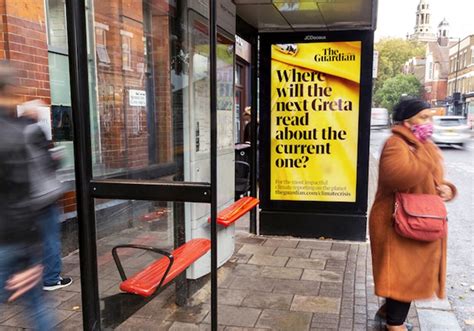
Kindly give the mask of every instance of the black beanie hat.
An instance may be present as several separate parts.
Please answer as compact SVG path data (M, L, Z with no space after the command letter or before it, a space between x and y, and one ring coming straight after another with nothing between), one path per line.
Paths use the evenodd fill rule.
M405 99L400 101L399 103L394 106L393 113L393 120L397 122L401 122L414 116L421 111L425 109L431 108L430 104L420 99L414 98Z

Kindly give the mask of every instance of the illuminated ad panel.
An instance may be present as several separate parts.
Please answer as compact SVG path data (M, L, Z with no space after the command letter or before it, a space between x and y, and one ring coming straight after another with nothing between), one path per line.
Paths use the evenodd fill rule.
M282 44L272 44L271 49L271 110L270 169L270 200L301 201L356 202L359 109L361 66L361 41L337 41Z

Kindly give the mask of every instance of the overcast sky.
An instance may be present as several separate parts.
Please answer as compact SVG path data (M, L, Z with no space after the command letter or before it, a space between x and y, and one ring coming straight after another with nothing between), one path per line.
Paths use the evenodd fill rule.
M377 41L382 37L405 37L407 33L411 34L414 32L414 28L416 21L416 11L419 0L378 0L378 6L377 29L375 35ZM429 0L432 18L431 24L435 34L439 23L445 16L450 24L450 37L463 38L474 33L474 0Z

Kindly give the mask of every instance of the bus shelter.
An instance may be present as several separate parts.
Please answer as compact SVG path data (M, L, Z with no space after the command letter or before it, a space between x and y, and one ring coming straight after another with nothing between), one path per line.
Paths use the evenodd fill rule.
M219 213L230 208L227 216L239 213L245 204L235 205L234 175L235 99L235 35L250 42L252 63L250 72L252 117L251 196L257 197L257 176L259 172L261 210L252 212L251 233L317 237L321 236L358 240L365 239L373 36L376 18L376 0L306 1L247 0L197 1L85 1L66 0L67 24L73 117L83 315L84 330L113 329L135 312L135 308L149 304L167 284L176 283L176 302L184 305L189 294L210 278L210 323L212 330L218 330L217 270L233 255L235 247L235 230L233 225L219 223ZM115 213L102 214L99 205L117 208ZM117 222L122 207L131 212ZM165 262L158 262L150 253L162 255ZM150 277L158 274L158 283L150 285ZM119 46L111 52L110 42ZM139 254L134 249L148 251Z

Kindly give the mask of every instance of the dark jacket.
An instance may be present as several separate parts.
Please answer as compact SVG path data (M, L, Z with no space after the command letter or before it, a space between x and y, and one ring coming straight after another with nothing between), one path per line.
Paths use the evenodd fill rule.
M34 243L39 242L39 235L37 223L37 215L31 211L30 202L30 192L29 159L26 147L24 132L25 125L16 119L9 118L3 115L4 111L0 110L0 244L25 242Z
M38 211L43 210L56 202L62 196L63 192L62 184L56 177L56 173L59 163L53 159L49 150L50 144L40 126L35 122L26 118L21 118L20 121L25 124L24 133L28 155L30 160L30 188L31 200L30 204L33 209Z
M243 141L247 143L251 143L252 139L252 130L251 132L252 121L250 121L245 125L244 130ZM257 123L257 138L258 140L259 130L259 123ZM257 140L257 144L258 146L258 142Z

